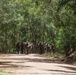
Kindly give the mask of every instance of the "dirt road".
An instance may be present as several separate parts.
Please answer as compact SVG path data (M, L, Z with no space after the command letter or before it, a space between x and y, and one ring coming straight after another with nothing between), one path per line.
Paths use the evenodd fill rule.
M51 58L46 58L46 57L36 54L30 54L26 55L22 54L2 54L4 55L0 55L0 72L8 72L9 74L10 75L76 75L76 66L66 64L56 61L50 60L53 58L49 57Z

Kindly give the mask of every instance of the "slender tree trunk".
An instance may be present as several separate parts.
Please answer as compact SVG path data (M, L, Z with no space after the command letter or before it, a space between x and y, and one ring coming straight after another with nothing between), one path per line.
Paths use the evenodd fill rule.
M14 46L13 50L14 48L13 52L15 53L16 45L16 29L15 31L16 27L15 25L13 36L14 36L13 39L13 48Z

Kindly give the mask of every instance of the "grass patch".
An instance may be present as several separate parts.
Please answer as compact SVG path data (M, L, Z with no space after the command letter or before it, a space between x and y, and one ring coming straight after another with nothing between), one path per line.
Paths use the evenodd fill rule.
M46 54L49 56L53 56L53 53L47 52Z
M64 55L59 53L47 52L46 55L50 57L55 57L53 58L58 60L63 58L64 56Z
M4 72L0 72L0 75L8 75L8 73Z

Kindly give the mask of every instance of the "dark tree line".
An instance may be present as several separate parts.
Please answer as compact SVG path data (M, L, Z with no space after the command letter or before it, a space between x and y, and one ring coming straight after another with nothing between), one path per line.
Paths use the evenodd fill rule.
M19 42L28 41L32 43L33 44L41 43L46 44L51 44L53 43L55 47L55 51L58 52L63 53L67 55L69 55L75 51L76 51L76 0L5 0L0 0L0 52L9 53L14 52L16 49L16 43Z

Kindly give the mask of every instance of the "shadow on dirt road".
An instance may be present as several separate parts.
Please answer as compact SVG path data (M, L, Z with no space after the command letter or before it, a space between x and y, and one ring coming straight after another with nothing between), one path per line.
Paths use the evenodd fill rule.
M1 54L0 61L0 71L4 72L8 72L9 74L10 75L32 75L30 74L35 75L62 75L60 74L65 75L76 75L76 66L66 64L56 60L54 60L51 58L46 58L46 57L35 54L24 55L23 53L23 55L19 54L20 55L16 54L10 54L8 55L4 55L2 56Z

